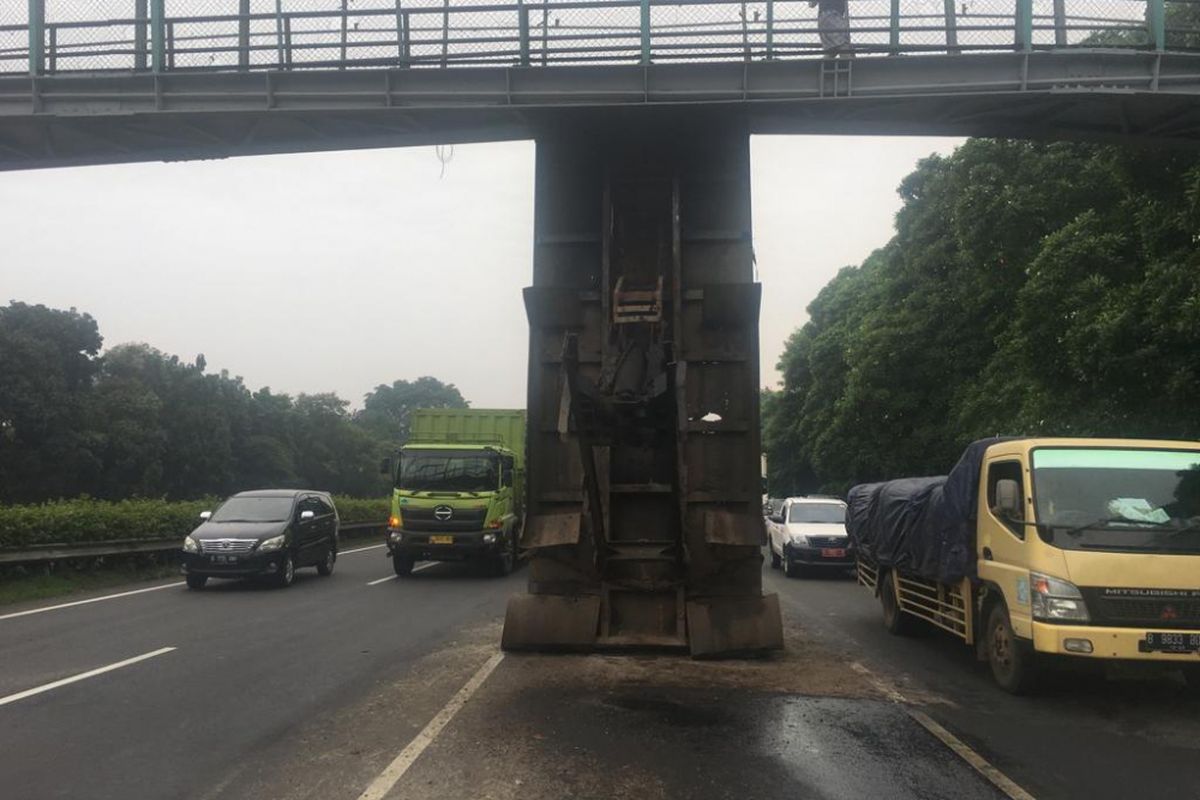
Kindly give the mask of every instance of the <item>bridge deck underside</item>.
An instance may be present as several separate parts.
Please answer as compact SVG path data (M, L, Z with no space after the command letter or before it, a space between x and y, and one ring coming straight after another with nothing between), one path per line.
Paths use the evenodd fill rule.
M0 170L69 165L534 138L569 115L592 113L672 114L682 106L724 107L744 117L752 133L933 134L1195 142L1200 136L1200 54L1071 49L1047 52L937 55L774 62L539 68L467 68L452 70L380 70L178 74L107 74L0 78Z

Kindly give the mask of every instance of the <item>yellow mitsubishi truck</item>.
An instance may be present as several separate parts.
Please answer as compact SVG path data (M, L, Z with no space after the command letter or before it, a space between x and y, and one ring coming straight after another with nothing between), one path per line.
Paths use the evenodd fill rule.
M948 476L904 479L852 487L848 495L847 530L857 549L859 580L879 596L887 629L900 636L925 623L951 632L987 658L996 682L1010 693L1028 691L1052 657L1153 662L1180 669L1190 688L1200 691L1200 443L1127 439L1021 438L982 440L971 444Z

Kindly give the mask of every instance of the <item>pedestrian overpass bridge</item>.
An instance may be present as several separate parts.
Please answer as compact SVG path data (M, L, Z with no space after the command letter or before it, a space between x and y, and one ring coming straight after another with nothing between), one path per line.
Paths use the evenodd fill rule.
M561 122L601 110L610 118L676 117L683 108L718 109L756 133L928 134L1082 138L1194 142L1200 135L1200 2L1161 0L848 0L853 58L827 58L821 48L816 8L795 0L518 0L491 4L468 0L8 0L0 4L0 169L528 138Z

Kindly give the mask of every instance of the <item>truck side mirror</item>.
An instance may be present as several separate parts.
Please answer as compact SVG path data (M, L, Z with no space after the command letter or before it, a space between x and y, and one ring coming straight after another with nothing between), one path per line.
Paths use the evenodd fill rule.
M392 471L392 457L386 457L381 460L379 468L380 475L381 474L391 475Z
M513 485L514 469L505 467L502 471L501 480L502 487L509 487Z
M1012 479L1002 479L996 482L995 496L998 515L1005 519L1019 520L1023 518L1020 487L1017 481Z

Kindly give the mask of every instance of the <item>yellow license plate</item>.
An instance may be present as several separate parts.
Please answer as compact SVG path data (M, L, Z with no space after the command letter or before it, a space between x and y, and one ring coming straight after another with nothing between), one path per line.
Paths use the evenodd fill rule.
M430 544L445 545L450 545L454 543L454 537L447 535L432 535L429 539Z

